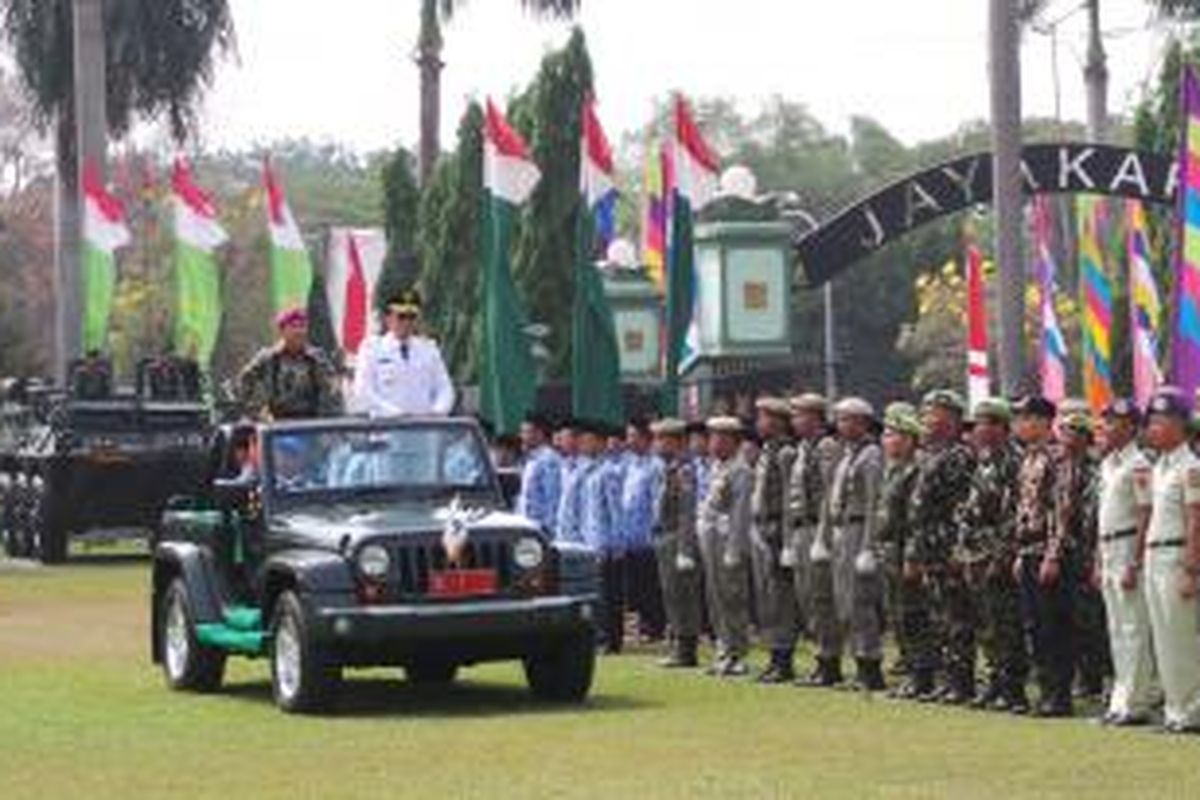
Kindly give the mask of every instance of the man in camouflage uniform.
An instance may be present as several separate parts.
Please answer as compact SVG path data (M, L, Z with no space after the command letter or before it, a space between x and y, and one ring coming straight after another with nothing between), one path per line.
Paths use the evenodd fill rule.
M660 664L668 668L690 668L698 665L697 650L701 624L701 576L700 547L696 532L696 476L694 466L686 451L687 438L685 422L675 419L663 419L652 425L657 454L662 460L662 477L655 503L654 541L666 615L672 636L672 651Z
M1073 623L1075 634L1075 661L1079 696L1099 700L1103 693L1105 679L1111 671L1103 598L1100 592L1095 560L1098 543L1098 465L1092 455L1092 420L1088 408L1084 406L1062 416L1060 424L1061 463L1055 488L1056 522L1065 545L1062 560L1069 568L1063 570L1063 578L1072 594Z
M1017 408L1017 434L1024 448L1017 486L1018 494L1015 533L1017 553L1013 569L1020 586L1027 641L1032 645L1032 656L1040 691L1037 713L1041 716L1059 717L1072 715L1071 681L1073 670L1073 634L1071 594L1063 574L1071 566L1063 562L1064 546L1056 521L1055 487L1059 465L1051 449L1052 422L1057 410L1054 404L1042 397L1032 396L1023 399Z
M307 315L303 309L297 308L282 312L275 319L281 337L274 346L261 350L240 372L238 378L238 396L245 413L265 419L282 419L335 416L341 413L342 404L335 371L323 352L308 344Z
M789 440L790 408L786 400L778 398L761 398L756 405L757 415L756 426L762 439L761 452L754 468L754 484L752 496L752 563L759 630L770 652L770 664L758 677L759 683L789 683L795 678L793 657L797 636L797 622L792 571L781 562L784 540L788 482L796 452Z
M742 428L741 421L733 417L715 417L708 421L711 463L708 492L700 505L697 516L708 606L717 641L717 657L709 673L723 677L738 677L747 674L746 658L749 650L749 623L750 499L753 481L753 473L739 456Z
M874 530L876 522L875 510L883 468L882 452L871 436L874 412L870 404L860 398L850 397L838 403L835 412L838 433L843 445L843 454L835 471L828 498L829 544L834 600L834 614L818 620L820 653L818 666L833 678L839 673L843 648L850 637L857 668L856 684L867 691L885 689L881 668L882 654L879 608L882 592Z
M1014 556L1012 529L1015 518L1016 483L1021 457L1010 439L1011 407L1004 398L987 398L977 403L973 415L974 427L972 432L977 461L968 496L960 510L955 558L962 566L970 593L975 598L978 617L978 640L985 659L986 678L983 692L973 702L974 707L998 710L1020 710L1025 704L1023 688L1028 675L1018 587L1013 579L1011 567Z
M929 609L928 626L923 630L914 630L910 645L913 677L910 694L922 700L933 700L944 694L949 700L966 701L972 688L967 685L961 640L948 641L951 625L957 634L968 613L966 591L960 575L951 571L951 551L957 538L957 513L968 492L974 468L974 456L962 440L964 402L954 391L938 390L927 394L923 400L924 453L913 488L909 509L911 533L905 549L904 580L914 583L914 601ZM940 693L935 684L936 673L944 668L947 672L947 684Z
M792 398L790 402L792 413L792 431L796 438L796 457L789 477L788 498L788 535L780 562L792 569L800 631L813 636L812 584L814 579L811 550L818 528L822 524L826 491L841 455L841 448L836 438L828 434L826 418L826 399L820 395L809 393ZM821 563L822 574L819 579L829 583L828 561Z
M909 403L891 403L885 411L882 444L885 462L879 500L876 506L876 537L881 549L887 623L893 633L898 649L898 671L907 676L911 657L909 644L914 630L920 630L924 624L919 615L927 611L913 597L912 584L902 580L903 552L909 533L908 509L910 496L917 473L917 447L923 430L916 409Z

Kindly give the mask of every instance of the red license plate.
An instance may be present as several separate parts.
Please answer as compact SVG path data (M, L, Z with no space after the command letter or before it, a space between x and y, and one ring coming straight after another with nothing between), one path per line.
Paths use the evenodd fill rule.
M462 570L432 571L429 577L429 596L443 598L488 595L495 594L498 590L497 571L490 569L464 569Z

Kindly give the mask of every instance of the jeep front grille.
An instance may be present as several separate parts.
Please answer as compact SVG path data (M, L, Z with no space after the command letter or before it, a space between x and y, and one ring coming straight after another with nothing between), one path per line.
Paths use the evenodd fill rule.
M395 573L398 579L397 593L402 596L424 596L429 593L429 572L448 569L447 556L439 537L401 541L392 550ZM497 574L497 586L500 594L508 593L513 587L512 542L506 539L475 534L467 543L458 568L467 569L494 569Z

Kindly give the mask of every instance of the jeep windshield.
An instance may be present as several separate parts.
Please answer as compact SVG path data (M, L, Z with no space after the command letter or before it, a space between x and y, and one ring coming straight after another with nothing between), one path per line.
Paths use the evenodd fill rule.
M270 437L270 487L278 497L301 499L333 494L347 496L386 494L434 498L456 494L494 494L495 488L487 453L474 429L467 426L398 426L276 431Z

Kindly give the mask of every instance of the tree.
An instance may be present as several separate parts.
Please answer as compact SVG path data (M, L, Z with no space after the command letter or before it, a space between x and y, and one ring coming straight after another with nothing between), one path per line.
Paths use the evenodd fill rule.
M440 153L439 137L440 117L440 72L445 63L440 59L443 46L442 25L450 20L456 10L463 4L465 0L421 0L421 14L415 60L420 73L420 114L419 175L421 184L425 185L431 177L435 163ZM567 18L578 12L583 0L519 0L522 9L540 16Z
M416 256L416 236L420 195L416 181L412 154L402 147L397 149L384 167L381 176L383 191L384 225L388 248L383 267L375 288L376 309L381 310L393 294L412 285L418 277L419 267Z
M45 163L43 158L45 143L39 134L31 107L13 75L0 64L0 196L12 197L20 193L28 182L44 170Z

